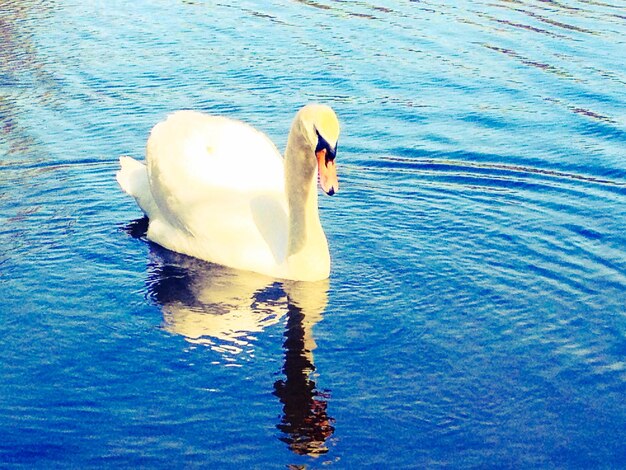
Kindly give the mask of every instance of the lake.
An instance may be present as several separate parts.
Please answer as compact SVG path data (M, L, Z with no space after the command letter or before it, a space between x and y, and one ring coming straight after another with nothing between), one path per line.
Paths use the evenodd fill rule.
M222 3L207 0L80 2L76 0L7 0L0 7L0 467L411 468L617 468L626 462L626 38L626 3L601 0L387 1L383 2L314 0ZM147 241L141 212L114 180L120 154L142 158L150 127L176 109L194 109L241 119L266 133L282 152L295 110L309 101L332 105L342 122L337 161L341 189L335 197L320 196L321 218L331 247L331 279L316 283L285 282L213 265L167 251Z

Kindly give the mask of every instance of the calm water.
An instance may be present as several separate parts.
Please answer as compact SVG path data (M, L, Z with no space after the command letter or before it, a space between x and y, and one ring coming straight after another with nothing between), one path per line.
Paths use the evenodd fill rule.
M76 0L3 0L0 11L0 464L46 467L290 467L518 467L564 468L621 467L626 460L626 86L626 2L602 0L430 2L302 1L236 2L238 6L209 1L80 2ZM119 154L141 156L150 127L174 109L191 108L238 117L266 132L283 149L294 110L310 100L331 103L344 123L338 160L342 188L338 196L319 200L334 263L330 282L297 285L225 269L177 255L145 242L139 210L118 188L114 178Z

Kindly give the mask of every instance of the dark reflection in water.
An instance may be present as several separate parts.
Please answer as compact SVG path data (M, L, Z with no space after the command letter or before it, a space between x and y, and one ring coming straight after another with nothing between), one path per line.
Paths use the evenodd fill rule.
M280 321L285 314L287 319L283 346L285 351L282 369L284 377L274 383L274 393L283 405L283 414L277 427L283 434L279 439L288 444L290 449L297 454L314 456L327 453L326 440L334 433L333 420L327 413L329 390L319 391L310 375L316 370L312 353L316 346L312 333L313 326L321 320L328 301L328 281L310 283L282 282L252 273L234 270L175 253L151 244L149 272L147 283L149 297L162 308L165 330L181 335L194 344L204 344L221 353L225 361L235 362L240 354L252 354L255 334ZM135 238L144 238L147 228L147 218L134 220L123 229Z
M284 342L285 356L283 371L285 378L274 383L275 393L283 404L283 416L278 428L286 435L280 439L287 443L293 452L303 455L318 455L328 452L325 442L334 432L334 419L327 414L329 392L317 390L315 381L310 378L315 369L312 352L315 346L311 331L313 324L319 320L306 315L321 315L322 311L316 312L313 308L307 314L296 302L288 301L288 316Z
M122 227L122 229L126 232L132 237L138 239L142 239L146 236L148 227L149 219L145 216L142 218L134 220Z

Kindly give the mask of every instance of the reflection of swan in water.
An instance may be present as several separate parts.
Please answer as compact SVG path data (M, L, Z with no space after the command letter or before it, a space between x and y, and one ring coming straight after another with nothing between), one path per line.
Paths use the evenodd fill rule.
M315 283L300 283L284 284L288 297L288 313L284 344L285 358L283 369L285 379L278 380L275 384L275 395L279 397L283 405L283 415L280 423L277 427L286 435L280 439L288 444L292 451L299 454L316 456L328 452L325 442L334 432L334 419L327 414L327 401L330 395L328 391L317 391L315 382L309 377L315 370L312 353L316 346L312 333L313 326L322 318L327 302L328 280Z
M273 279L250 272L239 271L213 264L153 246L150 255L151 274L148 279L149 294L162 308L164 323L163 327L166 331L184 336L188 342L210 345L216 351L237 354L242 352L254 339L254 334L262 332L266 328L279 322L287 312L287 301L284 293ZM231 355L226 355L225 359L233 359Z
M316 346L311 332L315 324L321 320L328 301L328 280L314 282L276 281L271 278L249 272L234 270L175 253L155 245L151 246L149 275L147 283L150 297L162 308L165 329L171 333L180 334L193 343L205 344L222 353L226 360L232 360L234 355L251 349L255 334L279 322L286 316L286 329L284 335L284 363L282 369L284 377L274 383L274 393L283 404L283 415L277 427L284 434L279 438L288 444L292 451L299 454L318 455L328 452L324 442L334 433L333 420L327 413L328 391L319 392L310 376L315 369L312 353ZM144 237L147 221L141 218L125 228L134 238Z

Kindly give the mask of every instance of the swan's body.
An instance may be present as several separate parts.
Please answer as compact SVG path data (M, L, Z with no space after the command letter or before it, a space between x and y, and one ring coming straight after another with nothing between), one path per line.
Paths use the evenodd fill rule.
M327 241L319 219L316 186L318 165L322 187L331 195L337 188L334 155L339 129L336 117L330 108L320 105L309 105L298 111L290 132L284 161L268 137L248 125L231 119L189 111L176 112L154 127L148 140L145 165L129 157L121 157L122 168L116 177L122 188L133 197L149 219L148 239L171 250L219 264L281 278L299 280L318 280L327 278L330 271L330 259Z

